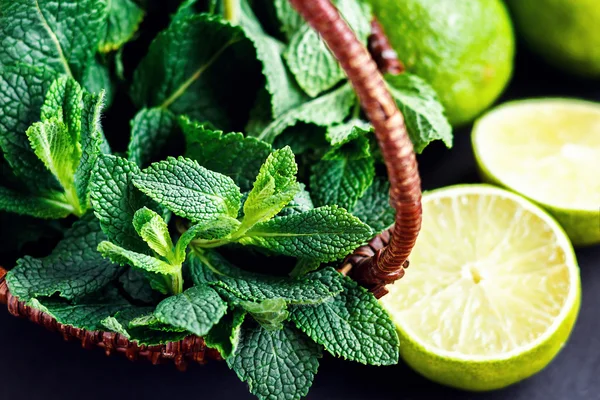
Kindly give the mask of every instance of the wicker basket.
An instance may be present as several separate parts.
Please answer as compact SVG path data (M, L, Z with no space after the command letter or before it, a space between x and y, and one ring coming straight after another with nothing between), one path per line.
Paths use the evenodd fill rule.
M329 0L289 0L292 4L322 37L345 71L361 102L362 107L372 124L387 167L390 184L390 202L396 211L394 230L384 232L346 258L339 270L351 277L380 297L387 293L385 286L402 277L408 264L407 259L415 243L421 225L421 196L420 181L414 152L402 116L388 91L380 71L399 74L404 69L394 54L379 25L374 21L370 44L371 54L360 42ZM191 336L180 341L159 346L139 346L119 334L108 332L94 332L59 324L49 316L18 301L9 291L5 279L6 271L0 268L0 303L7 304L9 312L15 316L24 317L53 331L61 332L66 340L79 340L86 349L98 347L103 348L107 354L123 353L131 360L146 359L155 364L172 360L179 369L184 370L189 362L203 363L211 359L220 359L219 353L206 347L203 338Z

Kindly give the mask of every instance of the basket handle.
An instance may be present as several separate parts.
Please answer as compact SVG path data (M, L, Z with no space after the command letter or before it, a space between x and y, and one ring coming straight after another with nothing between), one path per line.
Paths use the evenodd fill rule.
M421 186L414 149L408 136L404 119L388 90L384 80L369 52L342 18L330 0L289 0L292 5L321 36L345 71L357 94L363 109L374 127L376 136L385 161L391 186L390 195L390 203L396 211L396 217L394 231L388 246L378 251L371 257L364 259L354 267L351 273L353 278L364 286L368 287L379 297L386 293L385 285L393 282L403 276L408 257L416 241L421 224Z

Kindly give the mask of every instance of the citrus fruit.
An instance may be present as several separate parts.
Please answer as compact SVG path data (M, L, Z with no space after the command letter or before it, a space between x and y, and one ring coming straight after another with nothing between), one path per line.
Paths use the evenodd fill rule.
M507 103L491 111L479 119L474 126L472 139L475 155L484 179L511 189L542 205L556 218L566 231L574 245L588 245L600 243L600 104L580 100L560 99L533 99Z
M426 193L423 198L423 227L411 256L411 265L403 279L389 287L390 292L380 300L398 327L401 342L400 352L404 360L415 370L431 380L461 389L479 391L501 388L528 377L545 367L564 345L574 325L580 304L580 283L579 270L571 244L561 227L544 211L529 201L511 192L488 185L461 185Z
M512 74L514 51L514 38L511 21L501 0L455 0L451 1L429 0L371 0L374 10L399 58L405 65L408 71L421 76L431 84L438 94L450 121L455 126L462 125L471 121L495 100L503 90Z
M557 67L580 75L592 77L600 77L600 14L600 5L598 0L539 0L535 1L509 0L508 4L512 11L517 29L531 48Z

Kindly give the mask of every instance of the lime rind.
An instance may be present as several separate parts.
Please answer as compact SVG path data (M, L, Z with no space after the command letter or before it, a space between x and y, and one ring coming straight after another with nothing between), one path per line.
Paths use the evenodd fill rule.
M475 122L472 132L472 145L479 173L484 181L507 189L522 195L548 211L559 223L564 229L573 244L579 247L600 244L600 205L592 201L588 206L578 207L571 207L567 205L555 203L553 198L545 198L529 190L525 193L501 178L489 168L481 151L481 141L486 132L485 125L491 117L496 117L505 113L509 119L510 111L529 107L542 106L567 107L572 109L587 110L598 114L598 121L600 125L600 105L589 101L567 98L536 98L509 102L502 104L481 117ZM598 175L600 180L600 169Z
M479 391L498 389L517 382L530 376L544 368L557 354L567 340L577 318L581 300L581 287L577 263L572 246L564 230L549 214L527 199L514 193L489 185L479 184L477 185L461 185L435 190L424 194L424 202L446 197L450 197L466 194L497 196L514 201L525 210L539 217L551 230L556 240L556 245L564 251L565 263L568 267L569 290L559 313L545 331L534 340L525 345L501 354L480 356L463 354L453 351L448 351L425 343L410 329L399 315L395 318L393 307L386 307L397 325L401 341L400 353L406 363L418 372L431 380L450 386L466 390ZM381 301L386 306L386 297Z

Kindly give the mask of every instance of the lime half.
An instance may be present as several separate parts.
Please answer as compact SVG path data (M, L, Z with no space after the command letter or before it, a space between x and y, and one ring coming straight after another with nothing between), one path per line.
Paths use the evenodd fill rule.
M461 185L429 192L423 198L423 227L411 256L411 265L403 279L389 287L390 293L380 300L397 325L401 341L400 352L404 360L419 373L434 381L462 389L478 391L501 388L526 378L541 370L552 360L566 342L576 319L580 302L580 283L579 270L571 244L561 227L546 213L528 200L505 190L486 185Z
M575 245L588 245L600 243L600 104L578 100L562 99L535 99L507 103L491 111L478 120L474 126L472 139L476 158L485 180L504 186L525 196L547 209L561 224Z

